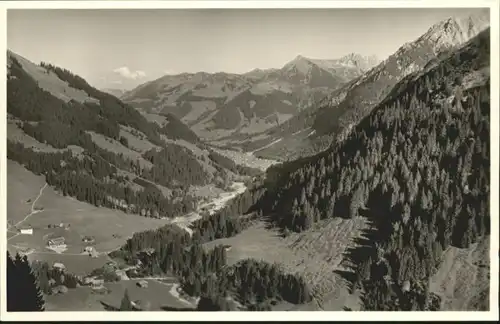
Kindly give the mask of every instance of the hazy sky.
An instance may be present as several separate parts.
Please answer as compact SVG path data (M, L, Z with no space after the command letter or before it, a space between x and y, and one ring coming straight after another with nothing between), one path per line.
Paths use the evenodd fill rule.
M81 10L7 10L7 40L9 49L37 63L44 61L66 68L83 77L96 87L128 88L166 74L188 72L246 72L256 68L279 68L299 54L312 58L335 59L352 52L364 55L376 55L383 60L398 49L403 43L414 40L426 31L432 24L455 15L462 15L471 9L402 9L220 9L201 9Z

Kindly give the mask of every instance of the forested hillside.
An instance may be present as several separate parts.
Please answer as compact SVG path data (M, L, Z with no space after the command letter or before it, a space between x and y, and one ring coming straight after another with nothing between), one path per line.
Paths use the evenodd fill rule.
M351 284L351 289L361 289L363 310L436 310L440 308L440 297L428 291L428 281L440 262L441 255L450 246L465 247L490 234L489 201L489 111L489 29L480 34L454 53L428 64L424 71L411 74L399 83L383 101L355 127L343 143L315 156L269 168L264 184L256 183L254 187L235 201L239 208L227 208L228 214L200 220L194 224L193 242L205 242L221 237L233 236L245 228L244 223L249 218L236 215L265 215L285 233L291 231L304 231L320 220L333 217L350 218L360 216L367 218L371 226L359 240L358 247L348 250L345 259L352 269L341 273ZM121 251L132 258L141 249L153 247L162 251L162 244L151 231L149 238L136 236ZM199 284L187 279L187 287L207 285L203 281Z
M9 51L8 58L7 111L15 127L32 141L52 149L39 150L9 136L7 157L21 163L36 174L45 174L48 183L64 194L95 205L121 209L127 212L158 217L170 217L179 216L191 210L195 205L196 198L187 194L190 187L205 185L216 176L226 178L231 174L251 174L255 170L233 167L224 161L220 164L215 158L202 162L196 154L182 143L187 143L209 155L210 151L189 128L173 115L165 115L166 121L162 126L148 121L135 109L111 95L95 89L83 79L64 69L45 63L38 66ZM176 197L165 195L163 188L176 191Z
M365 293L364 306L367 310L426 308L427 294L418 294L419 302L412 302L410 298L417 298L401 291L404 281L414 286L427 287L426 281L438 264L442 252L449 246L466 247L490 232L489 201L490 144L489 53L489 28L460 49L440 61L429 64L423 72L410 75L397 85L386 99L356 126L344 142L319 155L272 168L268 173L267 194L260 204L265 214L271 214L276 224L284 229L298 231L306 229L319 220L330 217L354 217L360 215L367 217L373 225L363 246L350 252L354 272L346 275Z
M491 263L491 222L490 205L491 65L490 7L475 8L400 8L396 10L343 10L295 12L274 12L269 20L260 11L260 20L232 11L250 31L252 24L267 29L269 35L238 33L239 54L222 45L223 55L207 55L227 39L234 39L234 30L220 27L232 22L203 10L171 16L155 9L155 15L137 16L145 32L136 51L98 49L100 45L133 35L135 28L109 27L108 13L94 17L74 15L60 24L54 12L44 34L12 32L10 46L36 58L28 44L58 49L58 25L86 35L90 17L93 29L105 32L98 41L90 36L74 44L91 49L86 57L88 81L69 70L46 61L36 63L7 49L7 226L5 230L7 254L6 283L8 311L490 311ZM171 46L159 46L157 39L166 30L188 20L211 22L189 29L198 40L187 47L177 46L182 39L172 34L165 38ZM255 53L255 48L269 52L259 63L271 67L285 54L296 57L280 67L233 73L226 72L256 61L236 62ZM16 31L28 30L35 16L22 18L20 11L11 17ZM382 53L366 41L376 35L395 51ZM81 68L83 56L63 60L55 54L45 59ZM313 44L318 52L338 53L339 59L308 58ZM384 54L383 60L350 52L359 50ZM388 19L394 30L372 22L393 16L405 19ZM414 38L402 32L408 26L423 32ZM214 39L208 25L228 34ZM132 18L114 12L112 20ZM324 33L326 25L330 31L342 29L342 33Z

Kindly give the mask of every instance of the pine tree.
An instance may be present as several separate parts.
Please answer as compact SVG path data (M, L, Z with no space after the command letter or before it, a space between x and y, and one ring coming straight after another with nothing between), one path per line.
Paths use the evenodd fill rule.
M11 259L9 252L7 252L7 311L45 311L45 303L42 292L38 286L36 277L31 268L26 256L22 258L17 253L15 260Z
M125 289L124 295L121 301L120 310L121 311L131 311L133 310L131 301L128 293L128 289Z

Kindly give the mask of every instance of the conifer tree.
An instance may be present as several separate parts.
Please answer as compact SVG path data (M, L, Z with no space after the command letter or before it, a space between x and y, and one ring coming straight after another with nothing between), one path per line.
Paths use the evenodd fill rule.
M45 311L45 302L41 291L38 285L36 277L31 268L26 256L21 257L18 253L13 261L8 251L7 253L7 311Z
M128 289L125 289L124 295L121 301L120 307L120 311L132 311L133 309L131 301L129 296Z

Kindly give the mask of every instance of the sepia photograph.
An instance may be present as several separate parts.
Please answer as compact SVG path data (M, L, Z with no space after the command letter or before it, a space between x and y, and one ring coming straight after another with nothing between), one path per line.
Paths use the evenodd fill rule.
M11 320L26 318L74 319L77 311L81 319L150 319L130 312L149 312L156 320L205 319L227 318L245 320L253 318L280 319L372 319L370 312L391 312L387 319L411 311L431 319L448 312L462 312L452 318L498 319L498 67L498 3L494 1L443 2L438 6L429 1L400 1L391 7L388 1L321 2L310 6L305 2L218 1L155 1L72 1L64 2L20 1L2 3L5 52L2 124L3 131L1 180L2 218L2 316Z

